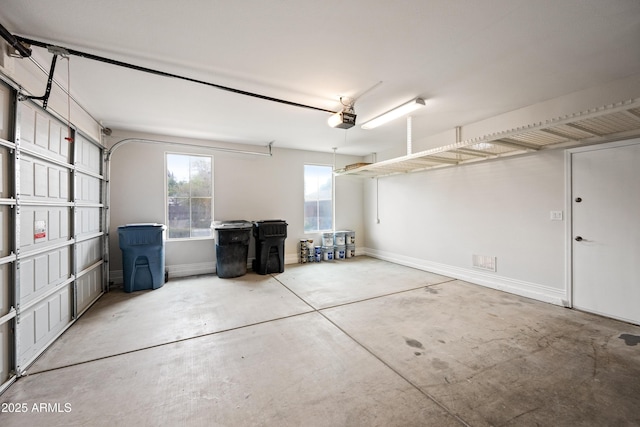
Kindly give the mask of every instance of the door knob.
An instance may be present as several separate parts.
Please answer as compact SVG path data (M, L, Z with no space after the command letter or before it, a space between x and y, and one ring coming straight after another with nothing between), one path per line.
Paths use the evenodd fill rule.
M576 197L575 200L575 202L580 203L582 201L581 197Z
M583 240L584 239L580 236L576 236L575 239L575 240L579 242Z

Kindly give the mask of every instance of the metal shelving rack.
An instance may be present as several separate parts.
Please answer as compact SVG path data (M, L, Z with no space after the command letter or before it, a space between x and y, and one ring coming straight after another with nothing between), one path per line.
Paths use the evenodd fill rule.
M548 149L592 144L619 139L635 137L640 135L640 98L589 110L527 126L491 134L459 142L452 144L350 169L342 169L334 171L336 176L354 175L372 178L427 170L464 164Z

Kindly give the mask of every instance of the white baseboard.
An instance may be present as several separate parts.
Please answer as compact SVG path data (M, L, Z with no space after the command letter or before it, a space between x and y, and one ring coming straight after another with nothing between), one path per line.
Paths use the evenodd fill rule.
M165 266L165 270L168 271L169 280L172 278L184 277L207 274L215 274L216 270L216 266L215 262L208 262L206 263L185 264Z
M168 272L169 280L173 278L184 277L206 274L215 274L216 270L215 262L184 264L178 265L169 265L165 266L165 271ZM123 283L123 270L115 270L109 272L109 281L114 284L119 285Z
M492 273L457 267L433 262L370 248L364 248L363 253L371 257L430 272L443 275L475 284L557 305L563 306L567 306L566 293L564 289L558 289L547 286L501 276Z
M211 262L203 263L172 265L166 265L164 270L168 272L169 280L173 278L185 277L208 274L216 274L216 265L215 260ZM114 284L119 285L123 283L123 270L115 270L109 272L109 281ZM295 264L298 262L297 255L293 254L285 254L285 265L290 264ZM253 258L248 258L247 268L250 270L252 267Z
M298 259L298 255L296 254L285 254L285 260L284 258L285 265L292 264L297 264L299 260Z
M123 271L121 270L116 270L114 271L109 271L109 283L112 284L116 284L118 285L123 284Z
M389 252L375 249L356 247L356 256L365 255L375 258L465 281L494 289L499 290L561 306L567 306L565 299L565 291L538 284L500 276L492 273L442 264ZM165 266L170 278L185 277L206 274L215 274L217 265L213 262L175 265ZM123 284L123 270L110 271L109 281L115 284ZM297 254L285 254L285 265L298 263ZM249 258L247 268L251 269L253 258Z

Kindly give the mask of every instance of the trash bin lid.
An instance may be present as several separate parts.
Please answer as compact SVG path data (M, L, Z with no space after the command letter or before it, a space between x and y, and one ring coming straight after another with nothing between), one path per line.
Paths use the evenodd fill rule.
M118 227L118 229L122 229L132 227L160 227L164 229L168 228L167 227L166 225L157 223L132 223L124 225Z
M253 233L254 237L259 239L270 238L287 238L287 228L288 224L283 220L263 220L261 221L256 221L252 224L254 224Z
M218 229L251 229L253 224L249 221L243 220L235 220L231 221L214 221L211 228Z

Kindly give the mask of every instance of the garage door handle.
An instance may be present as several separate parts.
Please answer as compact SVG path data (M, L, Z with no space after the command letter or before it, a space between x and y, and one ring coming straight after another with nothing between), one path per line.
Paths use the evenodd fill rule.
M575 239L575 240L579 242L583 240L584 239L580 236L576 236Z

